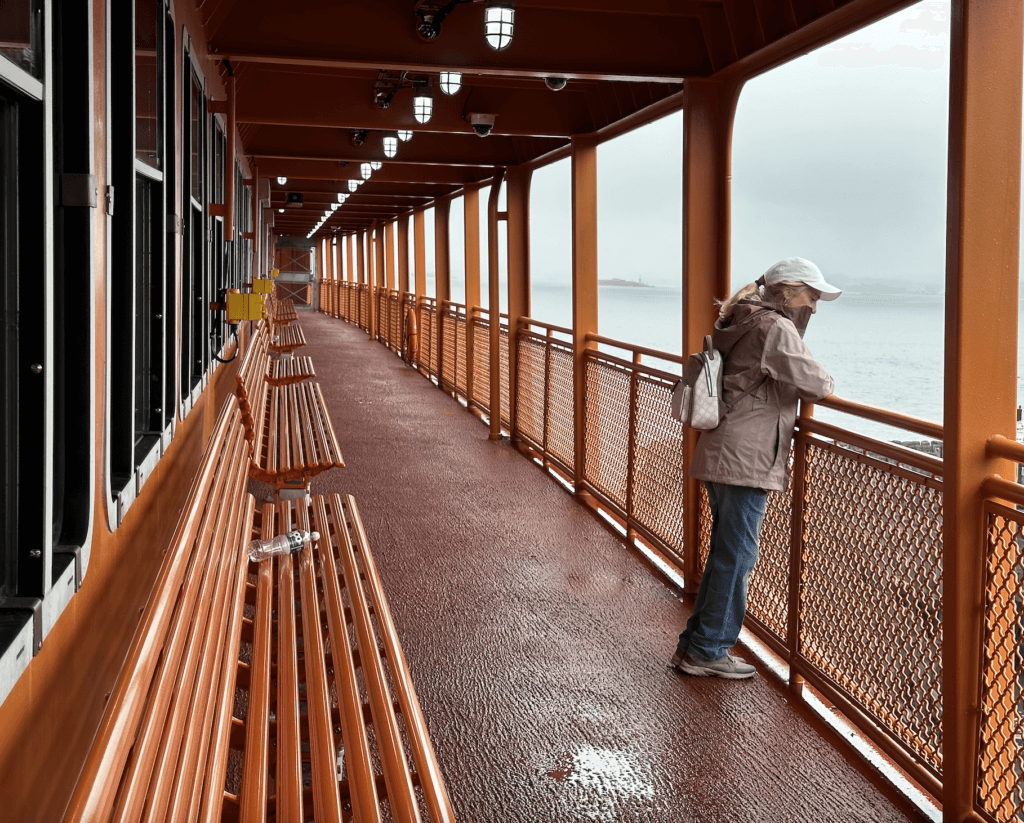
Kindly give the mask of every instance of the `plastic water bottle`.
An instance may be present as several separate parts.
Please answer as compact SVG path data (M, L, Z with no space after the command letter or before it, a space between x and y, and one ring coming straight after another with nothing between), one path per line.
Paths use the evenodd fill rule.
M269 540L262 540L258 539L251 542L248 549L249 558L250 562L257 562L274 556L294 553L302 549L303 545L309 542L318 540L320 536L318 532L308 532L304 530L294 530L285 534L277 536Z

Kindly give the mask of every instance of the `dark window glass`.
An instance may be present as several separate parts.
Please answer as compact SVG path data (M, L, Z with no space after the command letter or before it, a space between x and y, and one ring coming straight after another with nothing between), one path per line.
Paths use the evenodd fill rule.
M142 459L154 445L162 427L163 353L162 314L163 283L160 277L163 266L159 233L160 184L139 174L136 185L135 321L135 396L134 421L135 435L134 449L136 462Z
M17 400L16 364L18 359L16 327L17 293L17 263L15 238L11 219L15 211L13 199L17 184L0 186L0 262L3 277L0 292L0 307L3 323L0 333L0 388L3 403L0 407L0 464L3 468L3 495L0 521L0 597L12 594L9 585L16 575L17 505L17 430L16 426ZM0 97L0 175L4 181L11 181L12 161L16 139L13 107Z
M36 77L42 78L41 36L42 32L40 3L35 0L3 0L0 4L0 53L24 70Z
M190 130L191 164L191 196L201 203L203 198L202 183L201 148L202 116L201 112L202 90L197 78L193 73L191 88L191 126Z
M143 0L135 5L135 48L136 158L156 169L161 169L159 142L158 49L158 6L153 0Z

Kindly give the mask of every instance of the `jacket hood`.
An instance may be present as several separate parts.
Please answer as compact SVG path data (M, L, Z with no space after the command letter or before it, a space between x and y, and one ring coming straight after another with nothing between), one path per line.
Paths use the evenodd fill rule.
M714 340L715 346L727 356L731 350L746 333L755 328L768 313L774 313L787 318L793 323L802 338L812 313L811 306L793 307L761 302L760 300L747 298L738 302L729 316L716 320Z

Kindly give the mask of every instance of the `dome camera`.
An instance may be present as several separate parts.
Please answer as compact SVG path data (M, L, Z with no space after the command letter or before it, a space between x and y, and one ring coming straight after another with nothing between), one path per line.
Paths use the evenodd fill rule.
M567 78L561 77L545 77L544 82L547 88L552 91L559 91L565 88L567 84Z
M485 137L492 131L496 118L496 114L476 113L469 113L468 119L474 130L480 137Z

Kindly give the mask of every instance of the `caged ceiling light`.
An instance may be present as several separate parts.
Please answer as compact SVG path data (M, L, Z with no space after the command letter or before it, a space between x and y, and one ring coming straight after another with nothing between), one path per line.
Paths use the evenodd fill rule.
M360 163L360 174L363 181L368 180L372 174L372 169L371 164L367 162Z
M413 111L415 119L421 124L426 124L431 119L433 107L432 90L429 80L423 87L417 89L413 101Z
M398 147L398 136L386 135L383 139L383 148L385 155L389 158L393 158L396 156Z
M337 202L342 205L348 197L348 194L343 193L339 192L337 195Z
M347 184L348 184L349 192L355 192L359 185L359 181L354 179L350 179Z
M445 71L440 72L440 86L443 93L450 96L458 93L462 84L462 74L457 72Z
M370 166L373 171L379 171L382 166L382 162L378 161L370 161Z
M282 186L284 186L287 182L288 178L284 176L279 176L275 179L277 179L277 183Z
M407 142L412 139L413 133L411 130L399 130L397 133L398 138L403 142Z
M512 41L514 26L514 8L507 4L496 3L487 7L484 14L484 26L485 38L489 46L496 50L502 50L508 47Z

